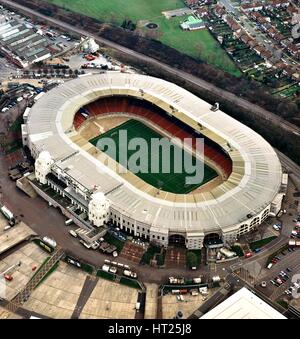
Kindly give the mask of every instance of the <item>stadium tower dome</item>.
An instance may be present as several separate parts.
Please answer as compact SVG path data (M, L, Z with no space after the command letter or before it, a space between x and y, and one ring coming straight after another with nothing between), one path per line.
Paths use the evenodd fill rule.
M54 162L49 152L45 151L42 151L36 160L35 165L35 174L38 181L42 184L46 184L47 182L46 176L50 173L51 173L51 168Z
M95 226L100 227L102 226L108 221L109 217L109 211L110 205L108 200L102 192L97 192L92 195L88 206L89 214L89 219Z

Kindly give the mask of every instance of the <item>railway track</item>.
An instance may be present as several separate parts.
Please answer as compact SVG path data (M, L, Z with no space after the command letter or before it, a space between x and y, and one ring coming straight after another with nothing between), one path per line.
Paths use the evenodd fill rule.
M95 39L96 42L118 51L137 60L157 67L191 84L195 85L204 90L208 91L222 99L230 102L235 105L247 110L251 113L259 117L278 125L286 131L294 133L296 137L300 135L300 128L290 123L282 118L271 112L266 110L261 107L241 98L234 94L219 88L186 72L174 68L168 65L150 57L103 38L97 35L88 32L88 28L85 30L70 25L54 18L46 16L25 6L13 2L9 0L0 0L3 5L7 5L28 15L31 15L71 33L72 33L82 36L89 36Z

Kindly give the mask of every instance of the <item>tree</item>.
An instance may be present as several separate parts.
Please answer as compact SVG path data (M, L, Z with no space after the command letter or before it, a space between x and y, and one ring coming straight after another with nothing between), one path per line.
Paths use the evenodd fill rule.
M198 259L196 254L192 252L188 252L187 255L187 266L190 268L199 266L198 265Z

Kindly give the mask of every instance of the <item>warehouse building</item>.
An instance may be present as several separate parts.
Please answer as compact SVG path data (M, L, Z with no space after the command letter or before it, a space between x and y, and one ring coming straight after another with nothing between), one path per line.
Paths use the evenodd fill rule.
M13 19L9 21L2 17L0 20L0 52L10 61L22 68L26 68L33 64L47 59L51 57L50 51L47 47L48 43L46 38L37 33L30 27L25 24Z

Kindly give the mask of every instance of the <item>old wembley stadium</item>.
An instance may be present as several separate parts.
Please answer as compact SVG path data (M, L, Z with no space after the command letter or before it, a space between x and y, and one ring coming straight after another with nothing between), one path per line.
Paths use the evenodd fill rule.
M60 208L63 214L72 219L82 230L84 241L92 241L103 235L108 221L129 234L166 246L179 244L191 249L201 249L204 245L217 246L221 243L230 244L244 234L259 226L266 218L279 212L286 187L286 183L280 162L273 148L257 133L184 89L163 80L143 75L115 73L85 75L61 85L41 96L26 114L22 128L23 143L28 147L36 162L35 173L30 176L30 181L36 192L54 206ZM116 173L100 156L100 152L90 141L94 137L129 120L140 122L163 135L180 137L200 135L205 138L205 163L217 173L217 177L190 192L175 192L158 187L129 172L123 175Z

